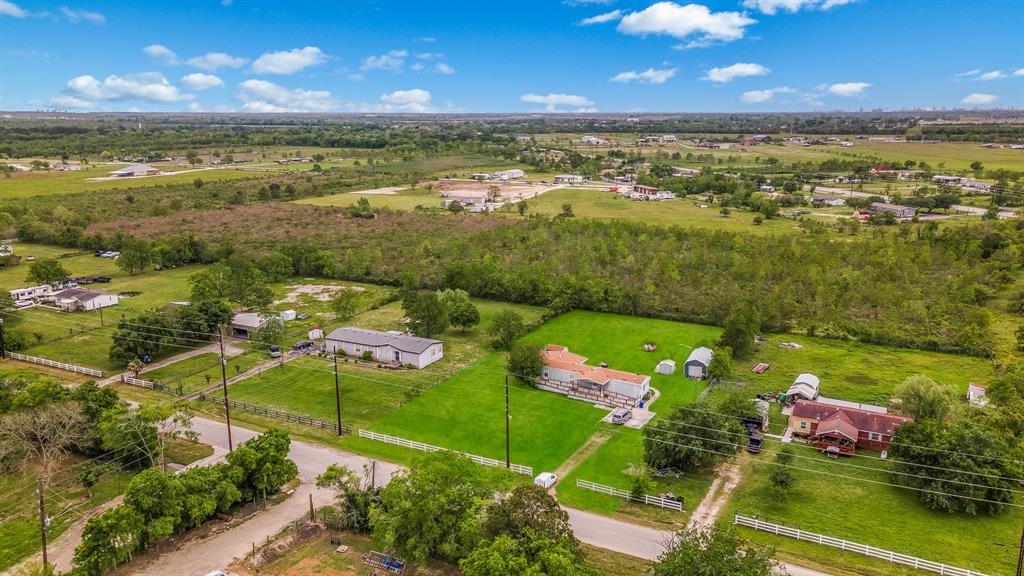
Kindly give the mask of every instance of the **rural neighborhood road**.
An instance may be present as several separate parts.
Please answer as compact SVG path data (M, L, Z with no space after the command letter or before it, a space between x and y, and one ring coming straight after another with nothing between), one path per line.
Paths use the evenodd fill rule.
M873 196L877 196L889 201L889 197L883 194L856 191L842 188L832 187L815 186L815 192L853 197L869 198ZM952 205L953 212L967 213L977 215L983 215L987 212L986 208L964 205ZM999 214L999 218L1012 218L1018 216L1017 212L1007 208L1001 208ZM810 186L805 186L805 190L809 190Z

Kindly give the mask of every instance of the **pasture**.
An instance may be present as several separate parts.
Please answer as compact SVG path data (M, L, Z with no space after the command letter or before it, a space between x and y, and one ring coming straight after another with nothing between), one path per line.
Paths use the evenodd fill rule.
M348 206L357 204L359 200L365 198L372 208L389 208L397 210L412 210L418 207L438 208L442 205L440 196L434 191L423 188L415 187L398 191L392 194L365 194L358 192L346 192L325 196L308 198L295 201L295 203L322 206Z

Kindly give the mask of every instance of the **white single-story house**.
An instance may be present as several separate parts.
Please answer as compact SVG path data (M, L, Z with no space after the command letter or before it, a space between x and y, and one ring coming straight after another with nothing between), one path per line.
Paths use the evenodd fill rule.
M231 322L232 333L235 337L247 339L251 338L255 332L270 322L284 323L279 316L262 315L254 312L241 312L235 314Z
M772 193L775 192L775 187L770 185L760 185L759 188L760 191L768 193Z
M674 373L676 369L676 365L675 361L670 359L666 359L661 361L657 364L655 372L659 374L666 375L670 375Z
M565 346L549 344L544 349L544 367L537 384L539 388L564 394L572 398L630 408L640 403L649 390L650 380L649 376L585 364L587 358L581 355L572 353Z
M581 136L581 143L585 144L596 145L600 145L606 142L604 139L598 137L587 135Z
M844 198L840 197L821 194L816 194L811 197L812 204L816 206L843 206L846 202Z
M869 210L873 213L889 212L894 214L899 219L912 219L916 213L916 209L908 206L884 203L874 202L869 206Z
M572 185L584 183L585 179L583 175L556 175L554 178L554 182L557 184L568 184Z
M493 177L499 180L504 181L515 179L519 179L524 178L526 174L523 170L519 169L510 169L493 172Z
M953 185L953 186L962 184L967 178L959 176L937 175L932 176L932 181L938 184Z
M787 391L787 397L801 397L807 400L815 400L819 397L820 381L818 377L809 373L803 373L798 375L794 382Z
M394 331L383 332L351 327L337 328L326 336L326 348L329 353L335 353L339 350L347 356L360 357L368 352L373 360L381 363L409 365L419 368L423 368L443 358L443 341L418 337L405 333Z
M10 293L11 297L16 301L23 300L29 300L49 295L53 293L53 287L47 283L43 285L33 286L25 288L11 290Z
M144 164L134 164L118 170L109 172L109 175L115 177L127 177L150 176L160 174L160 169Z
M56 307L64 311L93 311L98 309L115 305L118 303L118 295L109 293L92 291L84 288L79 288L68 288L52 294L48 298L52 300Z
M692 350L684 364L684 373L686 377L695 380L704 379L708 377L708 368L711 362L713 355L713 350L706 347L699 347Z
M489 192L484 190L457 190L445 194L443 201L444 207L448 207L451 203L456 202L468 209L475 207L481 208L486 207L488 199Z

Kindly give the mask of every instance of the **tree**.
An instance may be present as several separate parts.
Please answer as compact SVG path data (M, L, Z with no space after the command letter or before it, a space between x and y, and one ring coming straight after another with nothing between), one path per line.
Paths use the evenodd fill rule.
M535 485L529 484L516 486L512 491L496 499L484 508L481 526L485 535L494 538L504 535L520 540L528 538L530 533L542 536L553 542L567 542L574 554L581 555L580 548L570 525L568 515L545 489Z
M119 460L131 467L153 466L157 463L160 450L155 418L159 415L154 411L131 408L122 402L101 414L97 427L102 448L106 451L116 453Z
M359 293L352 289L346 288L341 288L332 298L330 304L331 309L335 315L335 319L339 321L346 321L352 318L358 309Z
M564 203L561 207L561 211L557 217L564 218L571 218L575 216L572 204L568 203Z
M227 456L227 461L241 472L241 479L238 486L243 498L247 500L254 500L256 496L261 494L265 502L266 494L275 492L298 475L297 465L288 458L290 440L286 432L273 428L244 443Z
M321 474L316 479L317 486L321 488L330 488L336 490L340 515L338 525L333 527L337 529L353 530L364 533L370 531L370 510L372 505L378 501L378 490L374 490L364 484L361 478L345 466L332 464Z
M790 446L786 446L777 453L775 461L776 466L773 466L769 476L770 482L780 496L784 497L788 494L794 483L795 479L789 467L793 458L793 451Z
M970 165L970 169L975 172L981 172L983 169L983 164L979 161L973 161Z
M755 338L760 333L760 318L754 309L748 305L740 305L724 320L724 330L718 342L719 346L731 348L734 358L745 358L752 352Z
M142 543L144 547L171 536L180 522L184 505L184 488L175 474L164 472L156 468L149 468L132 477L125 490L124 503L140 513L144 521L144 525Z
M438 451L421 456L409 470L394 477L380 493L380 503L372 505L370 514L375 544L415 563L421 563L429 557L452 561L462 558L474 548L479 539L476 516L481 503L490 498L492 490L484 480L482 469L464 456L449 451Z
M141 548L145 518L131 506L121 505L110 509L95 517L89 519L83 529L81 541L75 549L74 556L75 574L82 574L86 576L100 576L108 570L130 561L134 553Z
M644 428L645 461L653 469L677 468L684 471L704 468L735 453L740 449L739 438L744 437L744 429L735 418L711 412L706 404L699 402L687 407L679 407L665 420L658 420Z
M62 282L71 275L62 265L58 260L54 259L43 258L35 261L30 264L26 280L36 284L56 284Z
M257 261L257 266L268 282L279 282L293 275L293 263L291 258L287 255L280 252L276 252L264 256Z
M460 213L464 211L463 205L459 201L453 200L448 202L447 207L448 211L454 214Z
M141 404L138 408L143 414L143 419L154 422L158 446L160 469L166 471L166 461L165 456L167 441L183 438L195 441L198 435L191 429L193 414L191 407L186 403L168 403L166 404Z
M507 350L511 348L513 342L526 333L526 328L520 315L512 310L506 309L497 313L488 329L488 333L491 338L491 343L494 348Z
M654 566L654 576L774 576L779 564L774 560L774 550L768 547L750 546L733 530L714 525L708 528L696 527L687 527L674 534L665 551L659 557Z
M517 539L504 535L476 548L465 558L459 562L459 569L464 576L598 576L599 572L580 561L566 542L550 540L531 531L522 538Z
M541 375L544 367L544 359L541 344L523 343L512 344L507 363L507 370L510 375L525 383L533 385Z
M728 378L732 373L733 368L732 355L732 349L728 346L723 346L713 353L711 361L708 367L708 374L711 378L720 379Z
M627 474L630 479L630 495L636 498L641 498L652 491L654 487L654 482L652 477L650 468L645 464L641 464L631 463L627 469Z
M113 336L109 357L111 361L123 366L134 360L142 359L146 357L155 358L165 351L171 345L177 342L178 334L169 316L157 310L151 310L140 314L134 317L126 317L121 319Z
M249 260L240 256L233 256L227 261L228 271L225 277L226 281L224 295L229 302L233 302L243 309L257 309L269 307L273 299L273 291L265 284L262 272Z
M146 269L152 262L152 251L150 245L145 241L136 239L133 237L127 237L122 244L120 256L116 259L116 264L118 268L127 272L131 276Z
M204 300L193 303L190 307L194 307L202 316L208 332L212 334L216 332L219 327L228 325L231 321L234 315L229 305L221 300Z
M435 292L411 292L403 301L403 309L409 321L409 329L418 336L430 338L443 333L449 326L448 312Z
M19 410L0 417L0 462L10 457L20 457L22 464L38 466L44 487L48 487L52 479L70 453L83 445L86 438L86 431L83 425L84 420L77 404L71 400L51 403L25 410Z
M260 325L253 333L251 337L251 341L263 344L282 344L286 336L284 324L278 315L269 313L259 313Z
M521 200L516 204L516 208L520 216L524 216L528 210L529 206L526 200Z
M193 182L193 186L194 186L196 190L198 190L202 188L204 184L203 180L199 178L195 178Z
M468 329L480 323L480 313L476 306L466 300L455 304L449 308L449 321L451 325L460 327L463 333Z
M933 419L941 421L949 417L956 406L959 398L952 388L938 383L923 375L916 375L909 377L896 387L894 398L900 412L917 420Z

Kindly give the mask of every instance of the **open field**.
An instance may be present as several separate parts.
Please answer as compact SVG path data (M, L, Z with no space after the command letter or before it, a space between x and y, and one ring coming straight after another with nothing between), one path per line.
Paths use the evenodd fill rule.
M817 375L821 380L821 392L824 396L852 401L886 405L897 385L910 376L920 374L953 388L960 394L966 393L968 382L990 384L997 376L991 363L983 358L898 348L854 342L802 336L773 334L766 337L766 342L758 345L749 359L735 361L731 380L749 383L745 385L733 383L723 384L725 388L743 388L752 395L756 393L785 391L799 374L807 372ZM764 374L755 374L749 370L758 362L767 362L772 366ZM785 342L795 342L803 347L799 349L786 348L779 345Z
M654 202L639 202L623 198L616 193L576 188L564 188L549 192L537 198L528 201L529 213L540 213L552 216L561 213L563 204L571 204L575 215L588 218L633 220L655 224L702 228L712 230L740 231L759 234L800 232L799 223L793 220L779 218L766 220L760 225L753 225L754 214L733 208L729 217L723 217L715 205L700 209L697 201L685 198L674 200Z
M342 193L326 196L309 198L296 201L295 203L322 206L348 206L356 204L360 199L365 198L373 208L385 207L398 210L412 210L419 206L438 208L441 204L441 199L435 192L422 188L409 188L393 194L361 194L357 192Z
M220 382L222 378L219 358L219 354L210 352L201 354L151 371L141 373L140 378L172 386L181 385L184 393L192 392L206 387L213 383ZM229 379L254 367L260 363L268 359L265 353L257 352L253 352L227 358L226 374Z
M1012 573L1016 560L1021 525L1024 521L1024 509L1008 509L996 516L965 516L934 511L921 505L915 492L891 486L862 482L806 471L793 470L795 481L787 496L774 489L768 478L773 466L754 463L746 470L743 480L734 492L720 522L731 525L734 514L755 515L768 521L974 570L995 576ZM743 528L742 535L755 542L775 546L783 556L809 566L820 566L831 573L889 576L920 573L854 554L843 553L835 549ZM794 459L793 466L826 473L860 477L877 482L888 482L886 462L877 459L857 458L836 461L827 459L812 448L795 444L796 454L814 456L814 460ZM769 439L765 452L755 457L755 462L773 462L779 444ZM869 470L849 468L850 464L866 466ZM862 450L861 455L873 454Z

